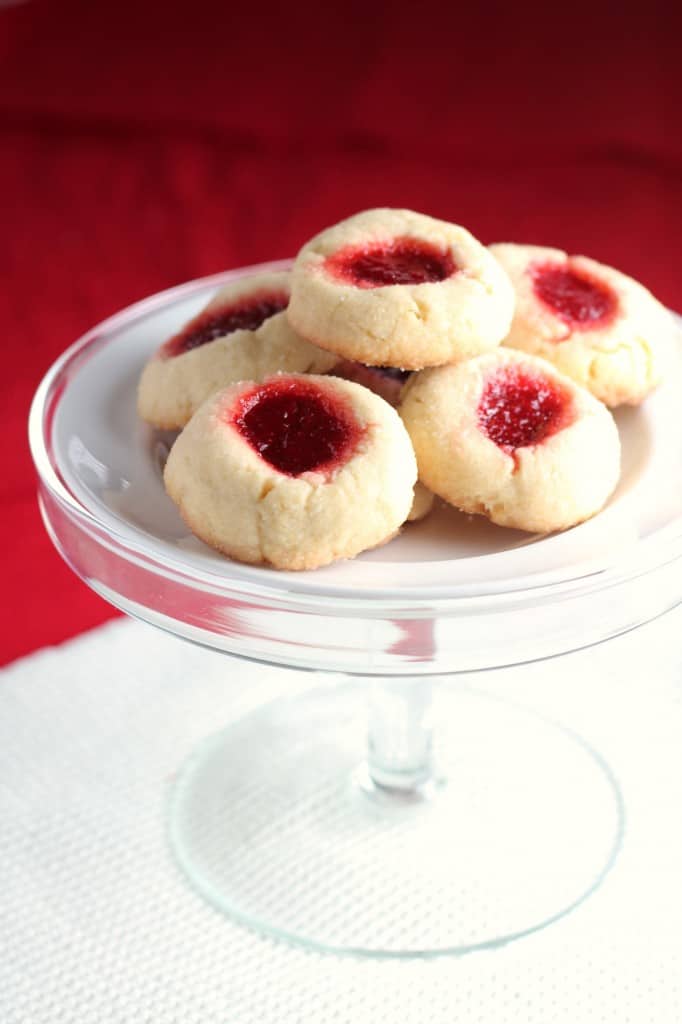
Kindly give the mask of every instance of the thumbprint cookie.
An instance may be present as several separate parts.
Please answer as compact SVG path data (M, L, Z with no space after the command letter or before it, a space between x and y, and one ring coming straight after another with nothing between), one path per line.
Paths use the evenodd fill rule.
M356 215L320 233L300 250L292 272L292 293L287 315L293 328L309 341L342 357L375 366L389 366L409 370L461 360L495 348L509 331L514 305L513 289L505 272L487 249L462 227L407 210L374 208Z
M433 510L435 495L417 479L414 490L413 502L407 517L407 522L415 522L420 521L425 518Z
M204 402L173 445L164 470L165 487L191 530L208 544L238 561L269 564L282 570L312 569L384 543L396 534L410 512L417 473L411 442L397 412L379 397L358 384L331 377L286 374L230 386Z
M406 387L400 411L414 446L421 480L436 494L467 513L481 513L499 525L539 533L565 529L590 517L601 509L617 484L620 468L620 442L614 419L604 405L544 360L507 348L462 363L426 370L414 376Z
M220 290L203 310L160 347L145 367L138 387L138 412L144 420L161 429L182 428L205 399L221 388L241 380L258 380L277 372L325 372L335 363L332 356L301 338L291 327L284 312L289 302L290 276L288 272L258 274L229 284Z
M411 374L407 371L389 367L368 366L359 362L341 359L329 372L334 376L353 381L362 385L377 394L394 407L398 406L403 386ZM413 503L407 518L407 522L422 521L431 511L434 504L434 495L418 480L415 486Z
M362 385L377 394L394 407L398 406L402 389L410 375L410 371L384 366L370 366L357 361L345 360L339 360L329 372L334 376L353 381Z
M510 277L516 292L516 308L510 332L503 344L544 358L608 405L638 404L658 385L661 375L662 347L672 331L672 317L644 286L619 271L582 256L570 256L558 249L502 243L489 248Z

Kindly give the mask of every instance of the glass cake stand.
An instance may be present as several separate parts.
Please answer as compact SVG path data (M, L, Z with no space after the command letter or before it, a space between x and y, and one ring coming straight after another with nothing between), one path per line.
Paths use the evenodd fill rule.
M682 426L677 402L682 386L682 348L671 337L665 385L641 408L617 413L625 460L620 487L601 515L565 533L541 538L506 530L442 507L380 549L318 571L296 574L232 563L189 535L162 486L161 468L173 436L153 431L136 418L136 379L152 350L199 310L216 287L251 272L289 266L279 262L195 281L136 304L90 331L57 361L40 385L30 415L30 441L39 476L39 500L47 530L68 564L96 591L125 612L189 640L231 655L289 667L319 670L305 694L287 697L288 672L281 671L282 697L207 739L180 772L170 797L168 829L174 856L190 883L215 907L259 930L319 949L377 956L424 956L491 948L545 927L579 905L603 880L616 859L623 832L623 798L610 766L584 737L513 702L489 697L459 682L459 674L544 659L616 636L673 607L682 597ZM239 678L239 661L225 658L226 675Z

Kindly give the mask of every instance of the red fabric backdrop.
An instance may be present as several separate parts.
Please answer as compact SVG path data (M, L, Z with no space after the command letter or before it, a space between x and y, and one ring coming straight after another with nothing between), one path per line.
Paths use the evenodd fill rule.
M650 3L636 12L614 4L530 5L495 4L450 6L355 2L314 17L307 9L218 3L35 1L12 7L0 6L0 199L2 219L0 314L6 359L0 381L6 426L5 467L0 483L4 530L4 596L1 661L64 638L114 614L61 564L40 524L24 430L30 398L43 372L60 351L96 321L155 290L228 267L293 254L309 235L343 216L370 205L404 205L465 224L483 241L506 239L559 245L611 263L641 279L672 307L682 307L677 251L682 225L682 157L679 5Z

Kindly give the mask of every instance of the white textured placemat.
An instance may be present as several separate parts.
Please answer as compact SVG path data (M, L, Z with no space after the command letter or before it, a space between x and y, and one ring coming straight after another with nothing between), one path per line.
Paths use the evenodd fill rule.
M678 610L635 632L589 651L503 673L488 673L471 681L489 692L507 693L576 729L604 754L620 781L626 799L627 827L622 855L601 889L573 914L544 931L496 951L428 962L375 962L316 955L260 938L214 913L183 883L168 855L163 830L164 800L173 774L198 740L267 698L314 685L316 676L242 663L194 648L132 621L120 621L13 665L0 675L0 1017L1 1024L205 1024L293 1022L391 1024L437 1022L655 1024L682 1021L682 654L682 612Z

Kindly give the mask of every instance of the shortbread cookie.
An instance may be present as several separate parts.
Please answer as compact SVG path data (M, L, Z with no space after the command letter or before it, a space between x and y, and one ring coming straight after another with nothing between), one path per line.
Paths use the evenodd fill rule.
M343 359L337 362L328 373L334 376L353 381L362 385L377 394L394 407L398 405L402 389L411 372L391 367L371 366L355 361Z
M345 358L377 366L417 369L463 359L496 347L509 330L514 304L513 290L505 272L487 250L464 228L406 210L378 209L362 212L319 234L302 248L293 267L291 301L287 312L291 325L306 339Z
M412 505L407 517L407 522L415 522L420 521L426 517L432 510L434 505L435 495L417 479L414 489L414 495Z
M406 382L411 377L411 371L389 366L372 366L355 360L341 359L329 371L332 375L361 384L382 397L395 408L399 403L401 393ZM413 503L407 518L408 522L420 521L430 513L434 504L434 495L419 480L415 486Z
M362 385L377 394L394 407L398 406L404 385L411 375L410 372L390 367L373 367L354 361L342 360L329 371L334 376L353 381ZM434 495L419 481L415 484L413 504L407 518L408 522L420 521L430 513L434 504Z
M545 358L608 405L639 404L659 382L662 345L672 329L671 317L660 303L639 283L622 273L585 257L569 256L559 249L503 243L490 246L491 251L510 276L517 295L516 309L510 332L504 344Z
M285 570L312 569L378 545L393 537L409 514L417 472L412 446L398 414L386 402L358 384L324 376L278 375L260 383L249 382L231 386L209 399L194 416L171 449L164 472L165 486L191 530L209 545L242 562L270 564Z
M601 510L617 483L620 465L620 444L615 422L604 405L544 360L507 348L459 364L426 370L414 376L406 386L400 411L416 451L420 478L434 492L466 513L482 513L499 525L542 533L571 527Z
M181 429L204 400L219 389L241 380L260 380L276 372L326 372L334 363L334 357L301 338L291 327L284 312L289 302L290 273L285 272L259 274L240 279L222 288L202 311L160 347L144 369L138 388L138 410L141 417L153 425L165 429Z

